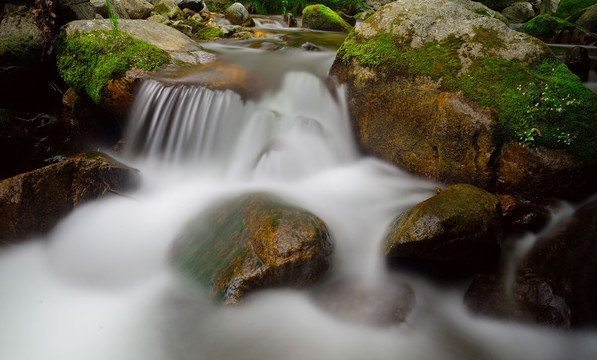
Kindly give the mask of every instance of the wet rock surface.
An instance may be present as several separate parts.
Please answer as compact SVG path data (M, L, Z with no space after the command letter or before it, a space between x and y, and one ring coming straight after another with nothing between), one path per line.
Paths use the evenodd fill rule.
M119 193L135 186L139 180L137 171L118 162L102 153L84 153L57 163L1 181L0 186L0 238L6 243L18 238L46 233L61 219L75 207L87 201L99 198L108 194Z
M499 200L491 194L483 190L467 184L457 184L443 190L438 194L403 213L394 220L385 238L384 253L387 257L394 258L412 259L459 265L484 265L495 263L500 253L499 247L502 231L502 218Z
M246 295L255 290L274 287L305 287L311 285L324 275L330 265L332 246L326 226L320 219L305 210L289 205L269 194L258 193L246 195L215 205L189 223L188 227L178 238L172 251L172 264L180 271L210 290L213 296L225 304L235 304L241 302Z

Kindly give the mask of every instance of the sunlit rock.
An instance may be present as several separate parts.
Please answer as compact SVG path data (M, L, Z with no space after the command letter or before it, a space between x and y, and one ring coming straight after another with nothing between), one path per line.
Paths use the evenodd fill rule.
M387 257L396 258L421 260L460 265L486 265L495 261L499 256L499 243L502 232L502 214L499 200L491 194L474 186L465 184L457 184L443 190L438 194L403 213L394 220L387 233L384 246L384 253Z
M174 246L172 253L172 263L180 271L211 290L211 293L225 304L239 303L250 292L259 289L274 287L305 287L311 285L324 275L330 265L330 257L332 250L329 233L324 223L314 215L304 210L288 204L268 194L250 194L215 205L192 221L180 235Z
M0 239L6 240L48 232L61 219L75 207L87 201L111 194L119 194L137 184L139 180L137 171L101 153L91 153L82 154L48 166L4 180L0 184Z
M517 23L521 23L525 22L529 20L535 16L535 11L534 13L533 6L528 2L516 2L503 10L502 13L506 18L512 21Z

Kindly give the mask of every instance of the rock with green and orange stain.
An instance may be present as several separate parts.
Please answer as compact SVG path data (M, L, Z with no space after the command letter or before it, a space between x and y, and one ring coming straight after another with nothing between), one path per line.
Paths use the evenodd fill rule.
M272 195L260 193L246 195L214 205L191 222L178 238L172 252L172 262L174 267L209 289L214 297L226 304L235 304L241 302L246 295L255 290L276 287L306 287L311 285L324 275L330 265L332 246L329 233L325 225L319 218L305 210L288 204Z

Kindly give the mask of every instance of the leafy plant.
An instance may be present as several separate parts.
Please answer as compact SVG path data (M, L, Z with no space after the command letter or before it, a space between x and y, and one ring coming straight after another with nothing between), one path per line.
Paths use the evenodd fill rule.
M109 0L105 0L106 2L107 7L109 16L112 26L113 30L118 31L118 20L111 7Z

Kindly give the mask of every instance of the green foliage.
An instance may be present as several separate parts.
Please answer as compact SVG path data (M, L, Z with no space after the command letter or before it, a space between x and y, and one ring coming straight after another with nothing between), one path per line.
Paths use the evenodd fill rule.
M562 19L567 19L572 16L592 5L597 3L597 0L561 0L561 1L556 11L555 16Z
M464 41L452 35L441 42L429 42L417 50L395 40L388 34L382 34L370 39L362 39L356 34L351 34L338 51L338 59L350 64L354 57L363 65L372 68L378 68L377 73L392 76L399 74L414 76L422 75L441 82L443 91L461 91L466 98L497 111L500 141L525 143L530 146L545 146L549 148L566 148L579 159L592 164L597 162L597 95L583 85L567 67L549 53L543 58L529 65L523 65L519 61L487 56L475 58L467 69L463 68L457 53ZM490 40L486 46L492 46Z
M302 18L303 26L306 26L312 29L321 30L343 32L349 33L352 28L349 24L344 21L339 15L329 8L323 5L310 5L303 10Z
M128 70L132 68L138 68L150 71L158 69L169 62L169 55L161 49L121 32L96 30L89 32L77 32L67 36L61 35L59 39L59 54L57 58L58 71L66 83L78 93L86 93L97 104L101 102L102 92L109 80L119 78Z
M118 30L118 22L117 18L112 9L109 0L105 0L107 6L109 18L111 22L113 30Z
M576 25L556 17L545 14L537 16L521 26L518 30L533 36L544 38L549 38L553 36L557 30L571 30L577 27Z

